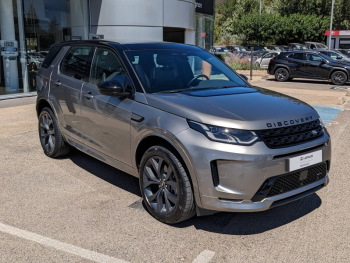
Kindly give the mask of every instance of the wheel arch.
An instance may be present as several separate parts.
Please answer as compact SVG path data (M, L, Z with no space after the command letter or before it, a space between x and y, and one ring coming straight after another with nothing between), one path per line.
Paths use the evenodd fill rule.
M54 113L56 116L56 114L51 104L45 99L40 99L39 101L38 99L36 106L37 116L38 118L42 110L46 107L50 108Z
M274 69L273 74L275 74L277 69L280 68L284 68L288 70L288 71L290 75L290 70L288 66L281 64L276 64Z
M202 206L200 201L198 185L197 180L194 169L190 160L187 154L184 149L184 147L175 143L168 138L165 137L158 134L149 134L140 140L136 148L134 158L136 166L137 172L138 170L144 153L151 147L157 145L165 145L168 149L173 150L176 156L184 165L184 167L189 175L191 182L192 189L194 194L196 205Z
M328 79L331 79L332 74L336 71L340 71L344 72L347 76L347 77L349 81L349 73L346 69L342 68L333 68L330 72L328 76Z

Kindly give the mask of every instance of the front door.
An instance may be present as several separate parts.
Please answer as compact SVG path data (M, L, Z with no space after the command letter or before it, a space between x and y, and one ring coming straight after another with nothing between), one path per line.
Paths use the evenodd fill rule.
M306 55L306 63L305 72L307 72L311 76L317 78L328 78L329 70L329 66L326 64L321 62L325 59L320 56L316 54L315 54L310 53Z
M109 80L117 81L122 85L127 86L129 79L125 70L116 53L110 49L102 47L97 47L93 58L90 75L89 83L84 84L82 91L82 101L83 133L84 143L88 146L115 159L128 165L131 165L130 146L130 129L131 113L134 101L128 98L122 98L111 96L101 95L98 91L98 85L103 82Z
M87 77L87 72L89 68L89 57L92 47L86 46L71 46L67 52L59 65L56 66L52 74L51 79L50 92L54 96L51 96L52 102L59 107L59 116L60 128L63 133L69 137L70 137L77 141L81 141L82 132L81 121L80 98L81 100L81 89Z

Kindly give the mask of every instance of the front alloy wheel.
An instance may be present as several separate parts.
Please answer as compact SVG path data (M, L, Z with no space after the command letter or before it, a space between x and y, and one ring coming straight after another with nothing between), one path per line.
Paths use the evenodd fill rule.
M177 195L178 193L178 185L172 169L168 162L161 157L157 156L152 156L146 163L145 168L143 172L143 189L147 201L157 213L162 214L168 214L172 212L177 203L178 199Z
M142 158L140 166L140 188L144 202L149 212L158 220L170 224L174 224L185 220L195 215L196 210L193 193L189 176L186 171L185 167L182 163L181 159L177 153L167 145L152 146L145 152Z
M347 76L345 72L339 71L337 71L333 73L331 77L331 80L334 85L344 85L347 81Z

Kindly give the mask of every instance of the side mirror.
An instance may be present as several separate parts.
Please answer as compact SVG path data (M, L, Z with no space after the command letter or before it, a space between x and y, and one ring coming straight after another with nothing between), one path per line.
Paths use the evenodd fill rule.
M341 56L337 56L337 59L342 59L342 57Z
M326 60L322 59L321 62L321 64L326 64Z
M104 81L106 82L102 82L98 87L98 92L102 95L118 97L127 97L130 93L125 91L121 84L117 81Z
M240 74L241 77L246 81L248 81L248 77L243 74Z

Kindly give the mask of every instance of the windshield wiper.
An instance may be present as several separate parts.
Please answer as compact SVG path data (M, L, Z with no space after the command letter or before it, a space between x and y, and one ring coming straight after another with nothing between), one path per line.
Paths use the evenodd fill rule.
M170 90L166 91L154 92L157 93L178 93L189 90L190 89L180 89L176 90Z

